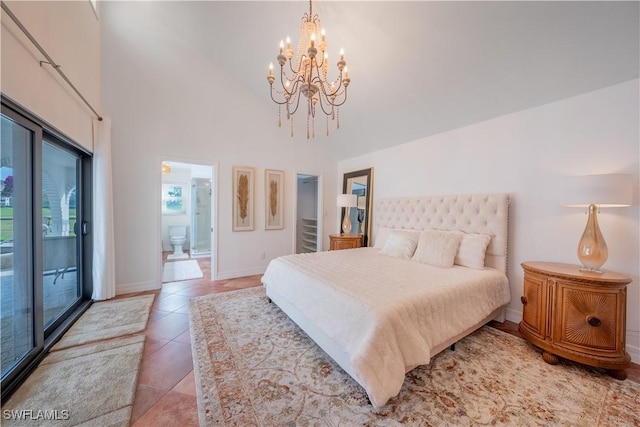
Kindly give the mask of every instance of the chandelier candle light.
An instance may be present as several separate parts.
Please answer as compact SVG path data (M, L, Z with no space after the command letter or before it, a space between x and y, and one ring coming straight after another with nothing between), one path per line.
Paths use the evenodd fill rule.
M286 111L286 118L291 122L291 134L293 138L293 117L301 105L301 94L305 96L302 103L306 104L307 116L307 139L315 137L315 119L317 111L321 111L326 117L326 134L329 135L329 118L336 121L336 128L339 128L339 108L347 99L347 88L350 82L349 74L344 57L344 50L340 49L340 58L336 65L339 71L338 77L334 80L330 80L328 76L329 61L325 31L321 26L320 20L317 14L313 14L312 4L310 0L309 5L309 13L304 14L301 21L300 37L298 41L298 48L295 54L291 47L291 40L287 36L286 43L281 39L277 61L280 66L280 76L279 83L274 88L275 76L272 62L269 66L268 80L272 100L279 105L278 125L282 126L281 109L284 104Z

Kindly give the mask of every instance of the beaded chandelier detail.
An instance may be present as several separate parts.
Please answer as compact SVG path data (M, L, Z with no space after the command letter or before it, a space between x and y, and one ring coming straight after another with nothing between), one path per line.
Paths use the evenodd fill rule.
M274 88L276 79L274 75L273 62L269 66L269 73L267 79L270 85L270 92L272 100L279 106L278 125L282 127L282 106L286 112L286 119L290 121L291 131L293 137L293 117L300 107L306 104L307 118L307 139L315 137L315 124L316 112L321 111L326 117L326 134L329 135L329 119L336 121L336 128L339 129L339 107L344 104L347 98L347 88L350 82L349 74L344 57L344 50L340 49L340 59L337 63L339 74L335 80L330 80L328 76L329 63L325 30L321 27L320 20L317 14L313 14L312 4L310 0L309 5L309 13L304 14L301 21L300 37L298 41L298 47L295 53L291 48L291 39L287 37L285 50L285 42L281 39L277 61L280 66L280 79Z

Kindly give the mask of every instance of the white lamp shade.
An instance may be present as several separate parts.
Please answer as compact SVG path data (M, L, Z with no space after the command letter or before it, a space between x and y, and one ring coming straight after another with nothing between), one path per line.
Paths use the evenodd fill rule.
M338 194L337 199L337 207L356 207L357 205L357 195L353 194Z
M633 176L629 174L605 174L603 175L591 175L567 177L564 184L564 205L570 207L586 207L592 204L602 207L621 207L633 205Z
M364 196L360 196L358 197L357 208L360 209L366 209L366 197Z

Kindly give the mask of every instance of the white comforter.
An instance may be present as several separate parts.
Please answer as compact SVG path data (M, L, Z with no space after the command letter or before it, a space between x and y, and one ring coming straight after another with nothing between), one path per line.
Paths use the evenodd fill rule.
M494 269L477 270L456 266L449 269L438 268L412 261L408 261L382 255L374 248L357 249L287 256L271 260L262 280L266 287L278 293L299 310L326 335L346 351L358 381L365 389L373 405L379 407L398 394L404 381L405 373L417 366L429 363L432 349L476 324L497 309L511 301L507 276Z

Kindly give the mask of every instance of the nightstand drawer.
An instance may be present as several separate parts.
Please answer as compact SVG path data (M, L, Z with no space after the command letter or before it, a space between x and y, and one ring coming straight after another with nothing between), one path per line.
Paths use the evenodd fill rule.
M353 249L362 247L363 235L351 235L346 234L342 235L330 235L330 250L334 250Z
M620 313L622 299L619 291L608 292L603 290L594 291L589 287L583 287L559 282L557 290L558 294L558 318L555 341L558 345L578 351L603 352L618 352L624 349L622 322L623 318Z

